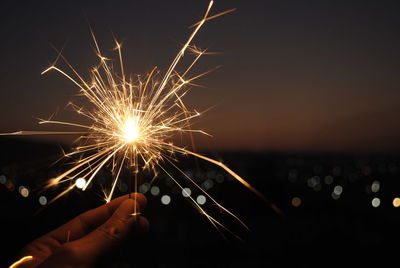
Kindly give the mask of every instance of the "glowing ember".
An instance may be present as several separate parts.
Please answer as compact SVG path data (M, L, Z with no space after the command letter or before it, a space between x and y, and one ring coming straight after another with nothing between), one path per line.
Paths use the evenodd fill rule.
M139 128L138 121L140 120L128 119L125 124L123 128L123 135L126 141L126 142L131 143L136 141L139 137Z

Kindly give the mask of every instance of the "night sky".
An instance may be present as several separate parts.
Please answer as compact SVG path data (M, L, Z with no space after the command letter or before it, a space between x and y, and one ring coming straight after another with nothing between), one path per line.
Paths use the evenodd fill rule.
M400 5L398 1L373 0L317 1L280 0L246 1L219 0L214 4L213 14L236 7L235 12L211 21L201 30L194 43L219 54L204 56L195 71L199 73L220 65L223 67L196 81L204 87L193 88L186 100L189 106L200 111L213 108L194 122L195 126L213 134L214 138L196 137L199 146L205 150L338 151L400 151L400 121L398 117L400 110ZM208 0L133 1L2 1L0 21L1 40L0 89L0 132L42 129L33 117L47 117L58 111L56 118L80 120L64 108L68 101L76 99L77 87L55 72L40 76L41 72L51 64L57 55L51 47L63 48L63 53L82 75L88 77L87 69L96 64L89 28L90 23L102 48L109 57L117 56L113 50L113 34L122 42L127 72L133 75L147 73L156 65L162 70L166 69L190 33L188 26L198 21L208 5ZM53 137L54 140L67 141L66 137Z

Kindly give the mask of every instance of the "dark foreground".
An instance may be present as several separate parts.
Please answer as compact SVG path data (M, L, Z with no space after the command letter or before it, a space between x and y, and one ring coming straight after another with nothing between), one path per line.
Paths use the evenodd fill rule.
M251 231L247 232L230 218L220 214L208 198L203 206L243 239L243 242L225 232L221 235L208 221L195 210L175 185L162 174L155 184L161 192L155 196L149 190L145 193L149 202L144 214L149 219L151 226L150 232L143 239L129 243L114 256L115 260L130 263L133 268L142 265L149 267L246 267L343 267L351 265L358 267L386 267L396 259L397 246L399 242L400 207L394 207L393 199L400 196L400 155L370 154L331 154L301 153L291 154L264 153L227 153L208 155L221 160L246 179L284 212L283 216L278 214L243 186L238 183L220 169L189 158L180 160L180 167L222 204L236 214L250 227ZM99 175L98 182L88 191L75 191L35 214L42 206L38 201L39 196L45 195L49 200L57 191L40 192L35 190L43 182L67 167L62 162L51 166L60 154L59 147L49 144L30 143L22 140L4 139L0 142L2 150L0 158L0 210L1 249L0 253L1 267L7 267L24 244L58 226L82 212L102 204L100 183L109 181L109 175L106 171ZM29 196L25 198L18 192L21 184L30 189ZM121 183L117 195L125 194L129 189L129 183ZM165 194L172 198L168 206L159 202ZM191 188L194 199L201 193L188 183L184 185Z

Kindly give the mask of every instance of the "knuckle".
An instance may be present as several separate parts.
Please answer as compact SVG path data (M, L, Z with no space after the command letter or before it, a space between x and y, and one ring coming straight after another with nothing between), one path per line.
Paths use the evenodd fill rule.
M100 227L98 230L101 235L107 240L111 241L115 241L118 240L119 236L118 235L115 231L115 228L111 226L109 227Z
M124 224L127 224L127 221L123 219L119 218L115 219L113 219L113 221L100 227L98 230L102 236L111 241L115 241L119 240L121 236L120 234L121 230L120 230Z

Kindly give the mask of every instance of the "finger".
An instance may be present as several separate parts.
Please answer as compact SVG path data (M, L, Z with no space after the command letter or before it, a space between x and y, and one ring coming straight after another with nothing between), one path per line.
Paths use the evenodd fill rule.
M115 199L108 203L99 207L86 212L82 214L65 224L53 231L35 240L26 246L20 253L24 255L34 255L35 257L31 264L35 263L34 267L40 264L45 259L54 253L63 244L69 241L72 241L80 238L94 230L94 229L107 221L113 214L121 204L125 200L129 199L129 195L125 195ZM137 207L144 208L147 203L145 196L134 192L130 197L138 203ZM147 220L142 217L141 216L141 224L149 226Z
M143 194L137 193L133 193L130 195L128 194L117 198L112 200L112 201L94 209L88 211L82 214L70 221L48 234L50 236L62 244L70 241L78 239L89 233L102 224L107 221L110 217L120 205L121 203L130 198L136 200L140 208L144 209L147 204L147 199Z
M104 205L84 213L79 216L79 220L86 230L86 234L90 232L102 224L109 219L120 205L126 200L130 198L136 201L139 207L143 210L147 205L147 201L146 197L142 194L138 193L132 193L130 196L126 195L118 198Z
M142 216L138 215L141 210L139 203L133 199L125 199L115 211L113 215L103 224L86 236L78 240L65 244L61 250L67 250L67 252L73 252L72 256L76 260L90 264L99 259L103 255L108 255L110 251L117 249L120 245L120 244L134 233L136 234L144 232L148 229L148 221Z
M147 230L148 226L148 222L144 217L140 216L141 209L140 204L133 199L128 199L121 203L121 204L111 217L107 221L81 240L83 240L86 242L93 240L97 243L104 245L106 250L109 247L119 243L128 237L133 233L139 233Z
M129 195L125 195L115 199L108 203L99 207L86 212L82 214L53 231L35 240L26 246L24 248L21 252L21 256L30 255L34 255L35 257L33 262L37 264L41 262L49 256L59 247L66 242L78 239L90 232L105 222L110 217L123 201L129 198ZM145 207L147 203L145 196L134 192L130 197L137 200L141 208Z

